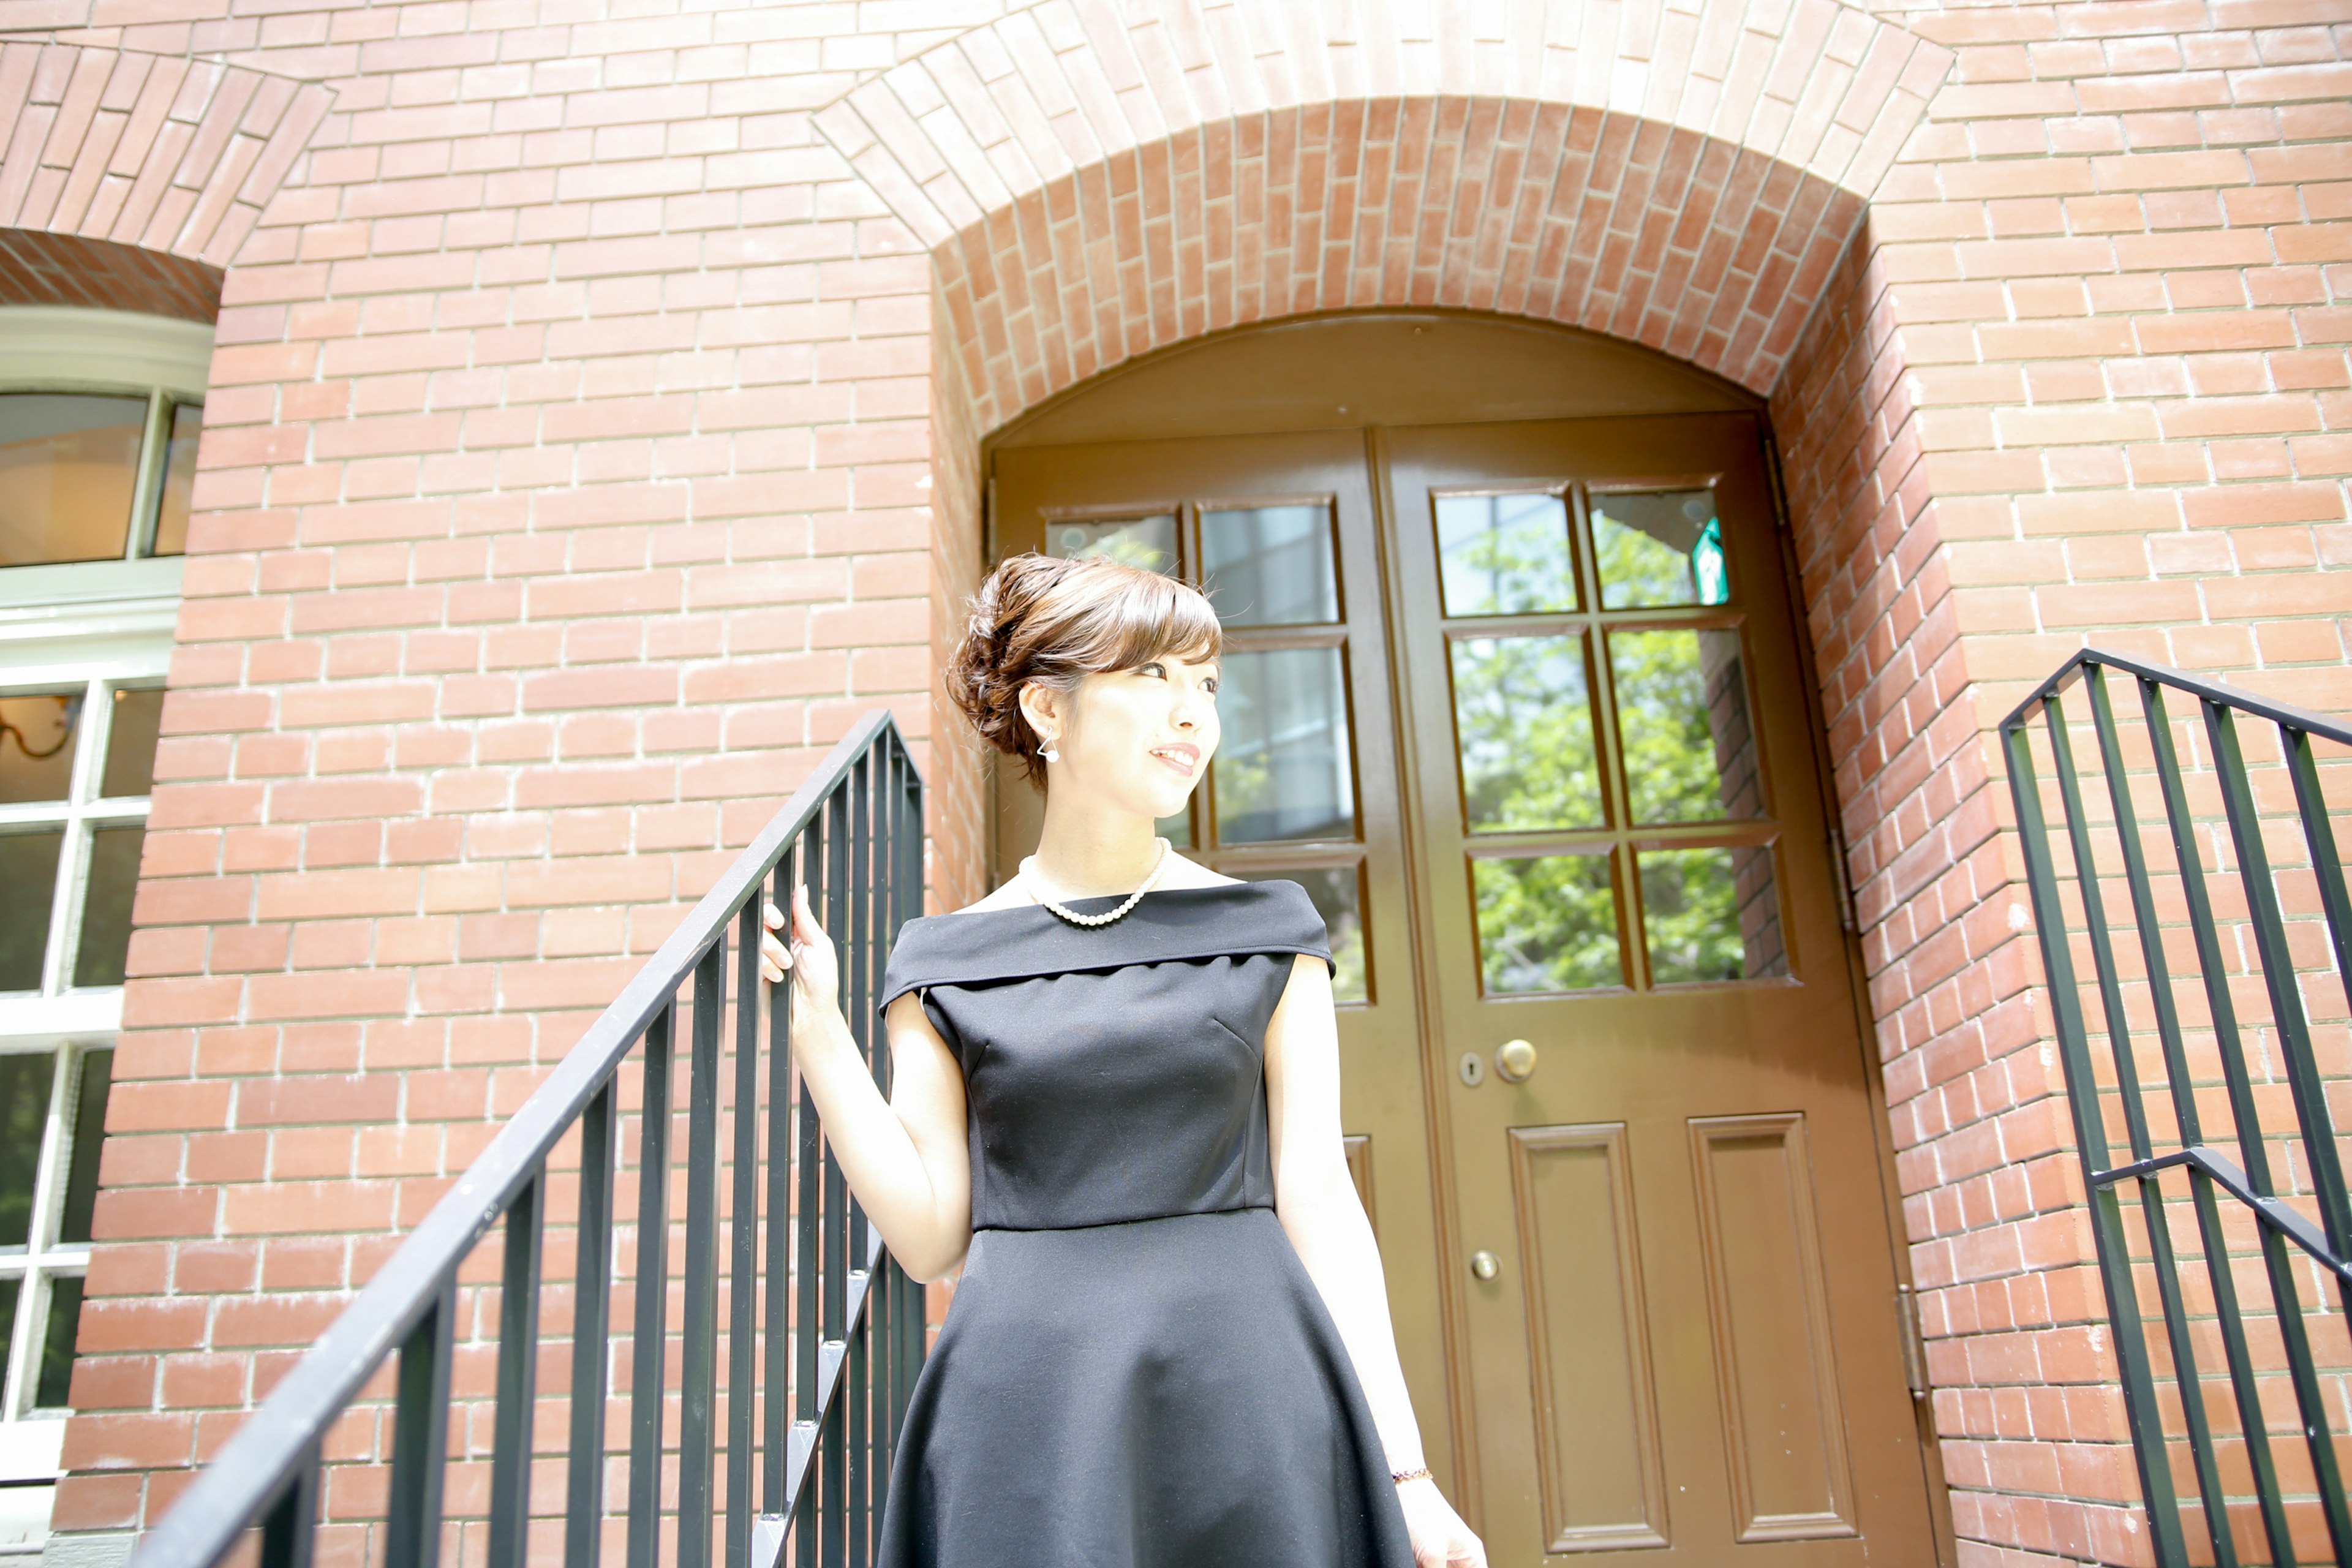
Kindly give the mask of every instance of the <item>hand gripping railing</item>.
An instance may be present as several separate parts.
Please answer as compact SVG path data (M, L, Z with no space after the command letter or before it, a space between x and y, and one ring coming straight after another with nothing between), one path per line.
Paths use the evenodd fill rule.
M876 710L845 738L142 1542L133 1568L215 1568L258 1525L262 1568L310 1568L321 1523L322 1480L353 1458L341 1423L396 1352L388 1494L338 1488L325 1500L331 1529L352 1526L354 1498L389 1496L364 1526L383 1535L354 1554L383 1568L436 1568L445 1532L444 1487L462 1310L476 1289L462 1270L477 1244L503 1221L486 1514L478 1541L490 1568L522 1568L532 1518L531 1466L551 1155L578 1154L577 1244L562 1532L563 1568L599 1568L604 1535L609 1382L617 1356L614 1285L632 1286L626 1436L625 1568L661 1568L669 1515L674 1568L712 1568L715 1526L725 1568L773 1568L787 1547L806 1568L867 1562L906 1399L924 1352L923 1292L886 1253L847 1190L784 1047L790 985L766 986L757 970L763 895L788 910L791 887L803 879L841 953L843 1010L882 1085L885 1054L873 1048L872 1002L890 942L922 896L922 784L890 715ZM689 982L684 1225L670 1214L674 1060L682 987ZM629 1110L622 1090L630 1058L640 1064L634 1248L618 1247L614 1185ZM670 1325L669 1241L683 1228L682 1323ZM673 1364L680 1383L666 1424L666 1392ZM722 1048L722 1023L732 1011L732 1053ZM728 1214L719 1208L721 1170L731 1184Z
M2352 1215L2328 1096L2345 1089L2345 977L2352 973L2352 903L2330 820L2329 791L2345 800L2352 726L2183 672L2089 648L2071 659L2001 723L2024 859L2154 1555L2160 1568L2189 1563L2182 1489L2192 1486L2215 1563L2352 1561L2352 1536L2335 1431L2352 1376L2352 1342L2322 1292L2352 1308ZM2174 1228L2193 1216L2203 1288L2185 1290ZM2107 670L2137 686L2138 714L2118 716ZM2278 749L2241 740L2241 718L2275 725ZM2168 714L2168 693L2193 700L2202 723ZM2086 958L2099 1006L2094 1024L2076 964ZM2163 1337L2151 1347L2143 1293L2152 1291ZM2063 837L2053 840L2044 800L2053 790ZM2110 1137L2119 1130L2129 1158L2111 1164ZM2035 719L2049 774L2037 773ZM2137 1197L2136 1226L2122 1193Z

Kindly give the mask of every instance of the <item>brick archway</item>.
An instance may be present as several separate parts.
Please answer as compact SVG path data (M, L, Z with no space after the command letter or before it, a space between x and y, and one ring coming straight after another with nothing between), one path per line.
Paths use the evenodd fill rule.
M973 431L988 431L1085 376L1202 331L1320 309L1450 303L1581 325L1663 349L1761 392L1770 389L1876 187L1950 65L1949 52L1833 0L1702 0L1695 10L1635 16L1553 0L1423 39L1367 37L1337 3L1270 8L1219 0L1078 0L1014 12L887 71L819 112L816 124L935 259L946 342Z
M332 106L329 89L246 68L115 49L28 41L0 44L0 103L13 117L0 152L0 227L130 247L225 269Z

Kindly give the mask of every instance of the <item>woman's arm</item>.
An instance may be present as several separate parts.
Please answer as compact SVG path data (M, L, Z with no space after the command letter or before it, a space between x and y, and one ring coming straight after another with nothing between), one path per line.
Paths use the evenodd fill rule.
M783 921L772 905L764 912L770 932L762 945L762 971L771 983L792 974L791 1048L848 1185L890 1250L910 1277L926 1281L940 1278L962 1262L971 1239L970 1172L963 1081L959 1065L912 993L898 997L884 1017L892 1058L891 1094L884 1100L837 1005L838 969L833 946L808 906L804 889L795 890L791 949L772 933Z
M1318 958L1299 957L1266 1033L1266 1076L1278 1217L1340 1331L1373 1414L1391 1468L1402 1472L1424 1466L1420 1436L1398 1356L1377 1243L1345 1162L1339 1115L1339 1058L1328 968ZM1484 1549L1428 1479L1407 1482L1400 1489L1419 1563L1485 1565Z

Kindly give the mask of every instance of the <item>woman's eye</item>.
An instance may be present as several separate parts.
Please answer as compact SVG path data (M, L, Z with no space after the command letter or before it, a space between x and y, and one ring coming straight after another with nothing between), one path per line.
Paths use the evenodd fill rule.
M1149 676L1164 678L1167 672L1164 666L1157 662L1150 662L1139 667L1139 673Z

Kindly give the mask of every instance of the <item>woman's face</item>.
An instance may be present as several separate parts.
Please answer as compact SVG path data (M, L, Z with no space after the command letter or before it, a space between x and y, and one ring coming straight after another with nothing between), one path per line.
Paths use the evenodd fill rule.
M1048 764L1051 786L1153 819L1177 815L1205 773L1222 735L1215 703L1220 671L1214 659L1193 661L1171 655L1127 670L1087 675L1071 694L1052 693L1048 722L1058 721L1057 762Z

